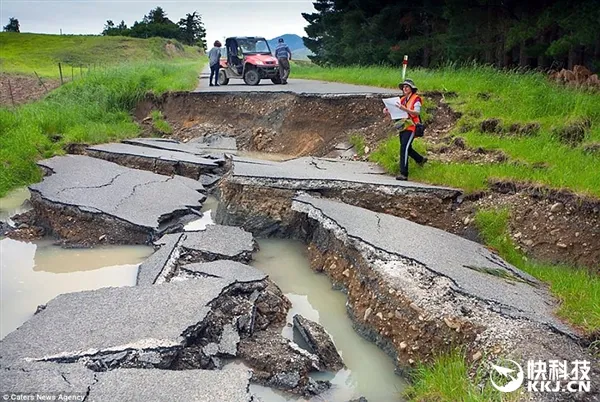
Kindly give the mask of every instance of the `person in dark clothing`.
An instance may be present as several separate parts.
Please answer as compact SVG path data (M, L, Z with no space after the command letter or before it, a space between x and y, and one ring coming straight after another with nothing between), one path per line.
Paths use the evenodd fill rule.
M411 157L421 166L427 162L427 158L422 156L412 148L412 143L414 139L416 124L420 122L419 117L422 103L420 98L417 94L417 88L412 80L408 79L399 84L399 88L403 91L403 95L395 106L408 113L408 118L404 119L399 119L394 121L394 127L399 130L400 148L400 156L399 154L400 174L395 178L398 180L408 180L408 158ZM384 114L389 114L388 108L384 108Z
M287 80L289 76L290 72L290 61L292 57L292 53L288 46L284 42L283 38L278 38L278 44L275 51L275 56L278 60L281 83L283 84L287 84Z
M208 53L210 69L211 71L209 81L209 86L219 86L218 82L218 78L219 74L221 53L220 54L221 42L217 40L214 42L214 46ZM213 82L213 76L214 78L214 85Z

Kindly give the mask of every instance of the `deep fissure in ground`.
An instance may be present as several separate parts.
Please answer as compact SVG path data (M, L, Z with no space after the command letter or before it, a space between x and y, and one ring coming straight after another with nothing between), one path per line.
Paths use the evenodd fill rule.
M152 129L146 118L152 110L159 109L174 128L173 138L184 141L197 137L221 134L236 137L240 150L287 155L289 158L302 156L341 157L364 161L367 157L355 155L366 150L350 149L349 138L359 135L365 140L367 155L378 143L394 133L391 123L382 117L381 94L361 95L298 95L290 93L247 93L243 95L224 93L171 93L158 97L150 97L138 105L135 115L145 128L147 134L152 134ZM379 193L353 193L350 189L338 194L324 194L350 204L408 219L418 223L432 226L481 242L473 219L479 209L506 208L511 211L509 226L510 235L518 248L528 256L552 263L566 263L590 268L593 272L600 273L600 200L580 196L569 191L548 189L542 186L504 180L490 179L488 190L451 199L411 198L391 196ZM460 136L452 131L461 115L452 110L444 100L453 94L434 93L423 94L434 106L427 111L432 115L424 140L427 144L430 159L445 162L496 163L508 162L517 164L501 151L469 148Z

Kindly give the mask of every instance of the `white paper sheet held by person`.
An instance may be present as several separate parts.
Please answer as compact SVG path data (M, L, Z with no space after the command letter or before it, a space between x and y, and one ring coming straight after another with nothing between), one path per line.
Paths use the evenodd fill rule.
M383 98L382 100L385 106L389 112L392 119L394 120L401 119L405 119L409 117L406 112L398 108L397 103L401 102L399 97L394 97L392 98Z

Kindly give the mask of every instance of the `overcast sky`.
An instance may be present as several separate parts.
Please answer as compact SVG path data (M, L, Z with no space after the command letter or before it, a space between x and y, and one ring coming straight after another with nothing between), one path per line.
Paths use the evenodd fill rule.
M187 14L196 11L201 14L207 33L207 39L209 46L217 39L222 39L227 36L263 36L269 39L286 33L294 33L301 36L305 35L304 28L307 23L301 16L301 12L314 12L311 0L210 0L188 1L158 0L154 1L138 0L0 0L0 14L2 26L7 25L9 17L16 17L19 21L22 32L31 32L59 34L61 29L64 34L99 34L103 29L106 20L113 20L117 25L122 19L129 26L138 21L153 8L161 6L172 21L177 22Z

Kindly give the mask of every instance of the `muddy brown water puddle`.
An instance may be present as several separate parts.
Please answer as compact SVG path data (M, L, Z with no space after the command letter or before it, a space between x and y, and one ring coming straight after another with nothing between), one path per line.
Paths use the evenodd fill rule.
M395 374L392 359L375 345L359 336L354 330L346 311L346 297L342 292L333 290L331 282L327 276L314 272L309 265L306 246L299 241L276 239L259 239L260 251L255 253L252 265L264 271L280 288L293 304L288 316L288 322L292 322L293 314L300 314L307 318L320 323L331 336L347 367L335 373L319 373L312 378L331 380L333 389L311 399L315 401L342 402L363 396L370 401L384 402L391 401L401 401L401 393L406 384L403 379ZM294 398L263 387L252 385L251 389L265 401L271 402L290 401L303 401L303 398ZM284 328L283 335L291 339L296 339L290 326Z
M392 360L373 344L360 337L354 330L346 311L346 296L341 292L333 290L329 277L312 271L309 265L306 246L299 241L276 239L258 239L260 250L255 255L252 265L264 271L277 284L293 304L287 318L290 324L294 314L300 314L307 318L320 323L331 336L347 367L335 373L316 373L312 378L332 381L332 388L323 394L313 397L311 401L345 402L364 395L369 401L388 402L399 402L406 381L395 374ZM53 244L53 240L42 240L27 242L3 238L0 241L1 306L0 315L1 338L18 327L33 315L39 305L44 304L59 294L112 286L135 286L138 265L154 251L151 246L122 246L98 247L91 249L65 249ZM13 214L23 212L28 208L22 204L29 198L28 189L22 188L10 193L7 197L0 199L0 219L5 221ZM307 399L253 384L251 390L265 402L305 401ZM212 222L219 201L210 196L203 205L201 218L186 225L185 230L202 230ZM282 335L303 344L291 326L285 326Z
M17 328L33 315L39 305L45 304L59 294L96 289L104 287L131 286L135 285L138 265L154 251L150 246L121 246L99 247L92 249L65 249L53 244L53 240L44 239L31 242L19 241L7 238L0 238L0 269L1 295L0 318L0 339ZM0 219L5 221L12 215L23 212L28 208L22 204L29 198L29 192L25 187L12 192L0 200Z

